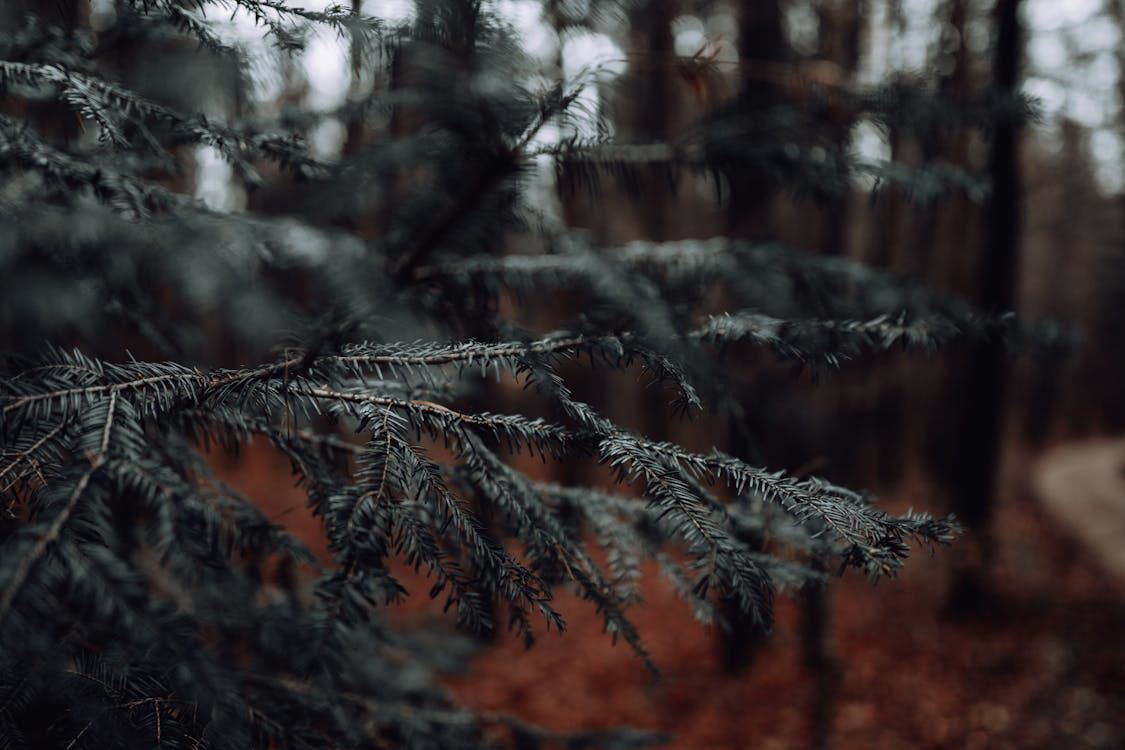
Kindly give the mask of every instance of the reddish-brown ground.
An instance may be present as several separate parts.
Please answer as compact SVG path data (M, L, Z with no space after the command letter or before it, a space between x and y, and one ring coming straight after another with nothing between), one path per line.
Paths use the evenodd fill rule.
M1125 597L1071 541L1060 537L1034 503L1026 501L1002 508L998 524L1000 553L993 582L994 598L984 615L955 622L942 616L949 550L934 560L915 559L901 578L872 587L855 576L833 582L830 644L842 670L832 734L834 748L973 748L1125 748ZM717 665L714 634L697 625L669 590L652 584L646 606L634 616L664 675L654 683L624 646L611 647L592 611L578 602L569 607L571 631L561 638L546 638L529 652L508 639L482 653L473 665L473 675L455 684L458 697L475 707L507 710L557 729L590 728L624 724L667 731L677 748L808 748L808 713L813 682L801 665L795 603L782 600L775 635L745 676L727 677Z
M873 587L851 574L831 585L830 647L839 664L841 679L835 703L831 746L840 750L883 748L1059 748L1125 748L1125 587L1109 575L1025 493L1016 492L998 509L995 560L988 608L978 617L954 621L942 615L949 565L958 551L945 549L932 561L919 552L900 578ZM685 606L651 575L645 605L632 614L663 675L655 682L625 644L612 646L591 606L563 597L559 604L570 625L564 636L544 632L531 651L504 633L474 658L469 675L449 679L458 699L477 708L505 711L561 731L626 725L668 732L670 748L807 748L812 677L802 666L797 636L798 608L792 600L780 599L776 632L744 676L727 676L718 665L715 633L693 622ZM275 515L295 504L282 461L262 480L262 465L255 468L255 493ZM422 605L424 586L416 586L404 620L433 617ZM315 541L299 509L283 518ZM232 471L232 480L242 485L248 478Z

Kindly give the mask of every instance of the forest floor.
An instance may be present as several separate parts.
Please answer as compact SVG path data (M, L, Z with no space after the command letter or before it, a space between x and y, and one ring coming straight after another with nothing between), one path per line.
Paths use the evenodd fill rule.
M1102 485L1088 486L1092 443L1060 463L1009 461L1007 488L997 509L988 604L977 616L957 619L945 615L944 604L957 549L942 549L933 560L918 550L900 577L874 586L852 572L830 583L828 646L839 667L829 746L833 750L1125 749L1125 576L1111 574L1114 541L1103 533L1105 497L1116 497L1118 515L1125 514L1125 494L1112 495L1112 477L1120 478L1116 462ZM563 594L556 605L569 621L566 634L544 633L529 651L516 637L503 632L474 656L465 675L447 679L458 700L479 709L506 712L559 731L629 726L664 732L670 748L810 749L810 718L815 692L814 675L803 665L799 638L801 609L790 596L778 597L776 628L743 675L727 675L721 667L717 633L693 621L688 609L655 575L646 576L645 604L630 613L662 674L655 680L625 643L613 646L592 606ZM323 546L318 522L306 513L302 492L294 488L286 460L253 448L247 462L228 462L224 474L315 549ZM405 625L441 624L439 608L425 598L426 582L405 579L413 594L394 619ZM887 511L903 512L910 503L893 499L910 496L915 507L941 507L919 492L887 492ZM1100 545L1082 540L1092 534L1109 541ZM1112 453L1101 450L1100 466L1105 469ZM1043 492L1059 497L1041 503Z
M957 750L1125 748L1125 578L1111 575L1100 558L1030 495L1030 485L1012 493L998 508L988 606L977 616L954 620L943 613L954 550L941 550L933 561L918 553L901 576L874 587L850 573L830 586L830 648L840 668L829 747L839 750L908 748ZM545 634L526 652L513 636L501 636L474 659L470 676L453 682L459 699L477 708L503 710L557 730L591 729L622 725L659 730L671 736L667 748L810 748L809 716L815 690L812 675L803 667L799 639L800 609L792 598L779 597L777 628L744 675L725 675L718 658L717 633L693 622L688 610L667 587L649 575L646 604L632 615L662 674L655 682L625 644L612 646L591 606L577 601L559 602L570 621L566 635ZM1125 515L1125 495L1117 495L1118 513Z

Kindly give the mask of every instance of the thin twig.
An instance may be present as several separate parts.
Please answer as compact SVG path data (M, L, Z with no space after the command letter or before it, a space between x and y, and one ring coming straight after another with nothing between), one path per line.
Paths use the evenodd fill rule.
M19 451L14 459L5 467L0 472L0 480L19 464L30 456L45 443L57 435L66 425L65 419L46 433L32 445L23 451Z
M14 399L4 406L2 413L6 414L11 411L38 401L60 399L76 396L90 396L107 393L116 398L117 394L124 391L147 388L163 383L179 381L195 381L201 384L208 384L204 376L194 373L178 373L174 374L146 377L139 377L135 380L119 383L94 385L26 395Z

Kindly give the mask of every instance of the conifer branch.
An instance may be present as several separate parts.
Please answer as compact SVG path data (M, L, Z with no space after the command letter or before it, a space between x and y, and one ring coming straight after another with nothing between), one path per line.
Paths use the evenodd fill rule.
M35 463L34 454L43 446L55 438L63 431L68 423L64 420L46 432L28 447L14 452L12 460L0 470L0 480L23 463L28 462ZM19 478L18 477L8 482L3 491L8 491Z
M241 133L211 123L205 117L186 116L168 107L150 101L134 92L104 80L51 64L25 63L0 60L0 85L9 85L13 81L34 86L52 86L60 88L60 98L82 116L95 122L99 127L100 136L114 147L127 148L131 143L121 126L120 121L130 122L138 127L143 138L148 144L157 144L159 140L148 130L146 122L158 122L170 126L176 141L212 146L250 182L257 182L261 179L247 158L252 155L264 157L309 174L326 172L329 167L310 157L299 143L284 135Z
M198 373L184 372L177 372L172 374L137 376L135 380L62 389L38 393L31 393L20 396L8 396L2 410L3 414L44 402L62 402L66 404L80 403L84 400L89 401L93 396L107 395L114 400L119 393L137 390L153 389L159 391L160 387L169 384L178 384L187 386L203 384L205 380ZM193 393L193 389L188 389L186 393Z
M98 452L90 458L91 466L78 479L66 502L27 554L22 557L0 596L0 623L4 619L35 565L42 557L51 545L56 542L75 510L92 477L100 468L110 448L110 439L117 403L118 396L115 391L110 397Z
M464 663L451 635L436 649L385 616L409 592L399 567L415 570L458 628L477 634L507 628L530 645L539 629L564 630L560 588L576 593L655 672L630 608L641 605L649 560L700 620L729 626L745 615L768 627L776 593L822 583L831 562L877 578L896 574L915 543L934 549L959 534L956 519L882 512L868 495L818 479L764 468L723 451L725 428L710 449L693 450L627 429L597 377L669 389L667 416L706 406L731 429L749 430L741 395L760 381L749 346L818 371L891 350L929 353L965 340L1035 344L1040 333L1024 323L845 259L723 237L600 247L541 194L566 183L595 195L611 177L642 201L653 174L678 184L685 169L712 178L722 188L749 184L838 200L872 177L921 204L955 192L983 196L977 175L933 159L912 165L856 159L832 114L928 135L945 126L988 128L996 113L974 98L958 111L907 81L866 89L838 85L758 108L727 101L662 141L629 143L616 136L614 89L599 69L541 85L501 4L446 0L419 3L412 21L394 24L343 6L308 8L277 0L117 0L113 14L74 14L65 30L30 6L21 30L1 36L0 86L14 103L0 118L0 305L10 351L0 358L0 486L9 506L0 547L0 640L22 646L0 651L0 746L27 744L24 737L69 746L350 747L374 744L464 749L581 744L604 749L641 746L654 738L628 733L555 734L500 714L459 708L430 674ZM225 482L215 460L252 442L288 460L293 480L322 535L308 546ZM289 84L325 31L336 35L345 92L321 107ZM630 52L630 66L705 82L716 62L703 55L663 61ZM545 480L571 461L587 461L610 488L563 486ZM259 27L272 49L234 35L219 14ZM781 83L793 70L742 62L742 72ZM225 211L203 205L211 188L232 191ZM263 70L287 90L264 102ZM196 155L215 152L226 163L212 173Z

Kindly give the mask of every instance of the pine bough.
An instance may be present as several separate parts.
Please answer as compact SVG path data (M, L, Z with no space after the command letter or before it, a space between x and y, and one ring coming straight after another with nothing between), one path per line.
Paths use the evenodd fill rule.
M864 493L757 467L719 450L699 453L628 430L573 393L576 373L642 370L686 413L709 407L725 418L742 353L755 346L820 372L889 348L929 351L965 336L1021 337L1012 318L983 316L944 296L853 263L728 238L599 248L536 205L534 165L546 157L584 183L654 164L735 180L781 146L739 138L767 127L754 112L701 122L685 141L637 151L565 136L567 123L583 118L580 80L537 92L522 85L512 32L480 2L420 3L413 24L399 28L338 8L314 12L263 0L180 2L119 1L116 31L60 30L33 16L0 39L0 84L8 98L84 122L86 137L61 136L49 118L0 113L0 270L7 355L0 382L0 748L108 747L262 748L534 746L560 738L507 716L475 713L454 705L431 676L450 654L386 624L382 611L408 593L393 571L405 565L428 576L431 590L466 632L512 630L530 642L538 631L565 628L552 594L565 586L593 603L610 634L650 660L628 610L640 601L641 565L651 559L700 620L722 622L721 598L768 628L776 590L821 584L827 562L878 579L900 569L913 542L932 549L959 533L953 519L883 513ZM144 42L155 66L170 40L196 39L200 56L235 61L236 78L250 76L243 49L216 31L205 10L250 13L284 59L322 25L347 38L352 55L378 72L339 109L211 119L141 95L112 74L105 45ZM204 448L233 449L260 438L285 455L323 528L333 559L324 562L215 476ZM187 146L212 148L232 166L232 179L249 190L296 178L305 199L288 213L214 211L173 188ZM557 462L582 459L602 466L602 486L560 486L521 473L518 452ZM305 144L309 133L329 117L369 131L337 159L314 159ZM862 116L885 119L902 112L903 88L839 93ZM539 415L488 409L491 377L525 385ZM564 738L576 745L631 747L652 738L626 731ZM780 172L794 183L822 180L824 165L796 158ZM939 170L928 189L963 189L967 175ZM552 321L554 294L580 304L583 314ZM873 170L836 153L833 180ZM788 147L824 149L819 133L787 132ZM270 348L282 326L298 332L288 345ZM565 135L546 147L539 137L548 123ZM538 321L538 334L518 327L519 318Z

